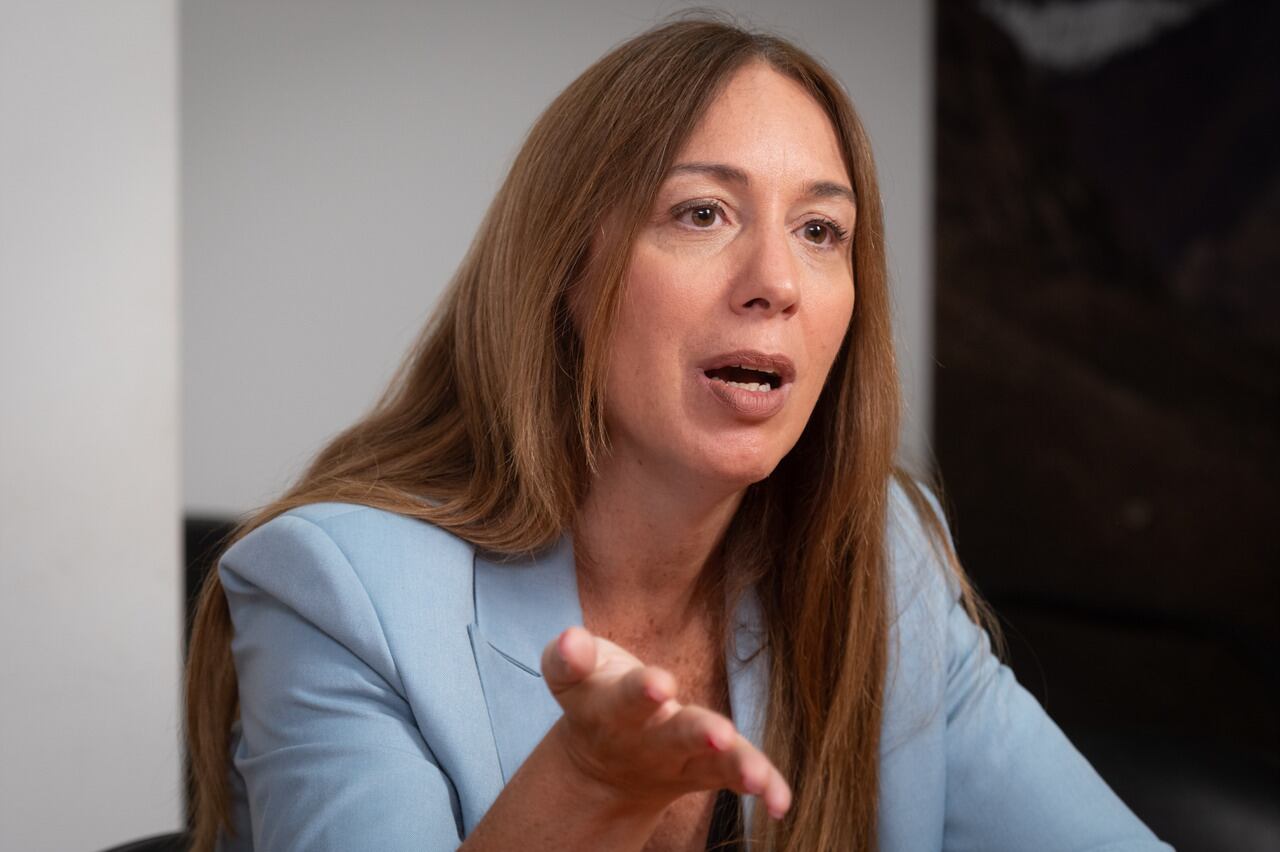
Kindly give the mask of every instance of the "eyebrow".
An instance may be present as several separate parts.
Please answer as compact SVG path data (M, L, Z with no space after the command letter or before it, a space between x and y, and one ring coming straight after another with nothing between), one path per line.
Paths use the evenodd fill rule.
M750 179L746 172L734 166L720 163L692 162L676 164L669 170L668 177L684 174L696 174L707 175L726 183L735 183L745 187L750 185ZM846 200L857 207L856 196L852 189L844 185L830 181L814 181L806 185L804 189L805 197L822 198L834 198Z

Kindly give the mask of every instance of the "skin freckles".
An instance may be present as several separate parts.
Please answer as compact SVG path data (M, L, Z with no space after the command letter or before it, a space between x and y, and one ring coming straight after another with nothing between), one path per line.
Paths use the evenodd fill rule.
M748 485L767 477L802 435L848 328L855 301L851 253L856 207L835 131L825 112L797 83L756 62L733 74L679 152L634 242L609 357L603 399L610 446L574 519L574 553L585 628L670 674L676 701L730 714L724 657L723 601L698 598L698 578L722 570L718 547ZM764 417L725 403L701 368L724 354L748 350L791 359L795 381L777 392L783 405ZM646 849L704 848L715 792L705 789L680 797L666 809ZM774 806L785 808L791 793L772 769ZM764 774L769 761L757 753L754 771ZM768 395L741 391L754 404ZM605 235L613 231L607 212L602 223Z
M699 492L734 491L767 476L798 439L810 415L849 324L855 300L850 239L840 239L838 229L852 236L856 213L854 202L837 191L851 186L834 129L822 108L795 82L761 63L752 63L735 73L680 152L634 245L606 390L606 409L616 460ZM782 411L762 422L743 419L714 398L703 385L696 364L716 354L745 349L784 354L795 362L796 378ZM814 194L813 184L824 184L827 190Z
M604 404L610 447L575 518L575 556L587 627L629 636L661 634L663 647L643 648L658 660L686 640L706 645L706 624L693 591L701 571L715 570L714 553L749 484L767 477L801 436L848 328L855 301L851 238L857 213L834 126L818 103L798 84L762 63L751 63L730 77L679 153L633 243L605 381ZM743 416L717 397L700 365L720 355L745 350L784 355L794 363L795 378L783 395L781 408L766 418ZM615 231L607 213L601 222L604 235Z

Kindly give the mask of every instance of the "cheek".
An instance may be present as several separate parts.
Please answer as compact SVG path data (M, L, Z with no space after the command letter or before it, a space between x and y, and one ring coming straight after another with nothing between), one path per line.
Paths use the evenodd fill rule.
M813 376L814 380L810 393L815 403L849 328L854 304L854 293L851 287L823 301L822 305L810 314L812 320L806 332L806 338L810 346L810 354L816 369Z
M679 264L651 249L638 248L633 258L615 331L618 353L629 352L633 358L644 358L636 366L637 371L656 379L660 377L671 379L680 368L683 348L708 311L710 287L698 287Z
M824 356L829 364L835 357L849 329L855 301L854 292L851 286L840 295L821 317L823 327L819 331L819 339L823 342Z
M691 325L696 324L699 308L691 298L689 290L676 285L680 278L667 269L656 269L641 263L635 263L628 278L612 341L606 405L613 410L615 416L629 420L670 419L670 409L676 401L675 393L685 378L682 374L682 346L690 337Z

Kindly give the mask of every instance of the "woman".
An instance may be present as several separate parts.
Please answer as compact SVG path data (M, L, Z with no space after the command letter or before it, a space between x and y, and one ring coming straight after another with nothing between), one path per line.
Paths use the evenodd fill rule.
M868 140L840 86L814 60L786 42L706 19L668 23L620 46L575 80L535 124L431 325L374 411L326 447L295 487L243 525L202 594L188 672L188 727L197 794L197 848L249 849L698 850L714 846L801 850L1166 848L1127 810L990 652L982 609L955 559L937 502L893 464L900 420L878 195Z

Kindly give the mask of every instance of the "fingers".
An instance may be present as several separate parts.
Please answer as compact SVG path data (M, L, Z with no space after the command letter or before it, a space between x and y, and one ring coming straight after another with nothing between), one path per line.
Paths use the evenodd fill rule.
M590 633L581 627L569 627L544 648L541 663L542 673L549 689L557 697L583 680L595 670L596 664L595 643Z
M664 669L654 666L637 666L628 671L617 684L608 701L609 708L606 712L620 724L638 727L651 719L659 722L679 712L680 706L675 700L677 686L674 676Z
M678 685L673 675L658 666L646 666L630 654L579 626L570 627L545 646L540 664L548 688L564 709L569 724L576 730L584 751L595 754L592 759L627 781L629 787L650 783L657 789L731 789L742 794L758 796L771 817L779 820L791 806L792 794L785 780L764 754L739 733L730 719L705 707L681 704L676 698Z
M657 733L659 738L654 747L668 750L674 754L682 753L696 756L709 752L715 753L731 750L740 738L732 722L722 715L702 706L688 705L683 707Z
M742 791L759 797L771 818L780 820L790 807L792 796L790 788L779 772L760 754L760 760L741 769Z
M675 678L662 668L637 664L630 666L620 678L614 675L601 678L593 688L580 693L576 688L588 681L595 672L617 667L616 653L610 657L610 646L581 627L569 627L544 648L541 665L548 688L568 714L606 721L612 726L639 727L653 717L659 722L679 711L679 704L673 700L677 690Z
M737 732L731 721L719 714L701 707L690 706L685 708L671 721L672 735L694 754L685 764L683 776L703 789L728 788L743 794L758 796L772 818L780 819L791 806L792 795L789 785L764 754Z
M744 749L725 754L707 754L691 759L686 767L686 773L694 778L700 789L727 788L739 793L758 796L771 818L779 819L789 810L792 800L792 794L789 786L778 771L758 752L752 757Z

